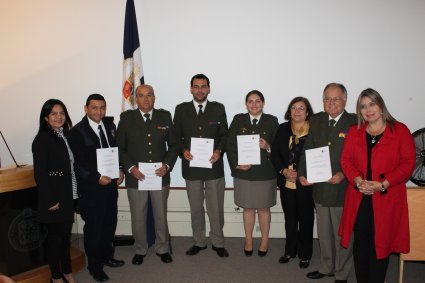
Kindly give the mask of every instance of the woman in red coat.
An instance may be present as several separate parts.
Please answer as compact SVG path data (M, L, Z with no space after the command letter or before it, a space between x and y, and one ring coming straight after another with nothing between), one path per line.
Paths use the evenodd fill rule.
M340 243L347 248L354 232L354 245L353 252L357 282L384 282L390 253L407 253L409 249L409 233L407 200L405 183L413 172L415 161L415 147L413 138L407 127L394 119L388 111L382 98L378 92L372 89L367 89L361 92L357 101L357 107L358 125L351 128L346 138L341 158L341 165L349 184L346 193L342 218L339 232L342 238Z

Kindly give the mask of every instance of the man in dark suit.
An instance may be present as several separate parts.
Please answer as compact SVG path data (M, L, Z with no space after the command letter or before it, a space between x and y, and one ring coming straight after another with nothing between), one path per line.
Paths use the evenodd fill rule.
M124 175L120 170L120 177L117 179L112 179L107 176L102 176L97 169L97 149L116 146L115 136L116 128L113 122L113 117L105 117L106 111L106 102L103 96L99 94L92 94L87 99L85 107L86 116L76 125L70 130L70 144L75 157L76 169L78 188L80 195L79 204L81 216L85 222L84 229L84 242L85 250L88 260L88 268L95 281L102 282L107 281L109 278L103 270L104 265L111 267L118 267L124 265L124 261L113 259L113 240L117 223L117 204L118 194L117 187L123 180Z
M330 157L332 172L332 176L327 182L313 183L313 198L315 203L317 219L317 227L320 246L321 258L319 270L306 274L309 279L318 279L328 276L335 276L335 282L346 282L353 263L352 254L352 248L344 249L340 244L340 237L338 233L343 207L345 192L348 184L342 171L340 163L340 159L345 137L350 127L357 122L357 118L355 114L350 114L345 111L347 99L347 90L342 84L332 83L326 86L323 92L323 99L324 111L313 115L310 120L310 131L304 146L304 151L300 159L301 163L299 169L299 179L302 185L306 186L312 184L307 181L308 172L306 172L305 151L311 149L325 146L329 146Z
M224 106L220 103L207 100L210 89L209 79L204 74L197 74L191 80L191 92L193 96L193 101L182 103L176 106L174 120L177 135L180 140L180 152L182 156L182 171L183 177L186 181L187 192L191 211L191 216L194 244L186 253L189 256L195 255L200 251L206 249L205 229L205 219L204 198L210 222L210 237L212 245L212 249L221 257L228 257L228 253L224 246L224 237L223 233L224 219L224 191L225 185L223 163L222 158L226 142L225 137L228 130L227 120ZM190 167L189 163L193 158L191 151L191 137L202 138L214 139L214 150L209 161L212 163L212 168Z
M177 151L178 141L175 135L170 112L162 109L154 109L155 97L153 88L148 85L140 85L136 90L136 102L139 109L123 112L118 126L117 137L117 143L119 148L120 162L125 171L127 191L130 207L133 235L135 239L134 247L135 251L132 263L136 265L141 265L148 249L147 234L147 213L148 197L150 197L152 204L156 238L155 243L155 252L165 264L173 261L170 254L168 224L167 219L167 205L170 181L170 174L178 155ZM138 190L138 181L145 181L145 173L138 169L139 162L148 163L162 163L162 166L155 171L156 175L162 177L162 189L149 191L143 190Z

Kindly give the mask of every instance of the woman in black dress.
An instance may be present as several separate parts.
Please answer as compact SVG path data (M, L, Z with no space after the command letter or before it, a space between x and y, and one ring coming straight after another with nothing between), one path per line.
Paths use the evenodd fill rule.
M65 106L60 100L54 99L49 99L44 104L41 110L39 124L39 130L33 142L32 147L34 166L34 176L36 181L38 192L38 218L41 223L45 223L48 230L48 235L46 245L47 258L52 277L52 282L59 283L65 280L71 283L76 282L72 273L70 254L70 240L71 232L74 216L74 200L77 199L77 186L73 168L74 158L67 141L67 136L72 123Z
M312 244L314 220L314 205L311 186L306 187L301 185L297 178L297 166L303 146L309 131L309 118L313 115L313 110L308 100L303 97L295 97L289 104L285 116L286 122L279 126L272 148L272 157L273 163L278 174L277 183L280 190L280 196L285 218L285 228L286 236L285 253L278 261L283 264L289 262L291 258L298 256L300 260L299 264L300 268L308 268L312 253Z

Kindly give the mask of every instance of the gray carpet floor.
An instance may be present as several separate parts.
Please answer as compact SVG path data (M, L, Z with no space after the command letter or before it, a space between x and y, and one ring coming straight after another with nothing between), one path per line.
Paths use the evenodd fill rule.
M278 263L279 256L283 255L284 239L271 239L268 253L264 258L258 257L256 253L251 257L246 257L243 252L244 242L243 238L226 238L226 248L231 256L227 258L219 258L209 245L207 249L194 256L186 256L185 251L193 244L190 237L172 237L173 262L168 264L162 263L151 247L141 266L132 265L131 261L134 254L131 246L120 246L116 248L115 258L125 260L126 264L119 268L104 267L104 270L110 278L109 282L159 282L189 283L194 282L232 282L236 283L249 282L272 282L321 283L334 282L334 278L325 278L318 280L313 280L306 278L306 273L317 270L319 262L319 251L317 239L314 243L314 251L310 266L306 269L299 269L298 264L298 259L294 259L286 264ZM425 264L420 262L405 262L404 273L404 283L425 282ZM386 283L398 282L398 256L391 255ZM81 283L94 282L87 269L76 273L76 279ZM356 282L353 269L347 282ZM254 251L258 246L260 239L256 239ZM83 249L81 237L77 243Z

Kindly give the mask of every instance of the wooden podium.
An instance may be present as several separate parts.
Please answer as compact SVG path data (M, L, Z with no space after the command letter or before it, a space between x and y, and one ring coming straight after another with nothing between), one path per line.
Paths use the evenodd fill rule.
M42 283L49 282L51 276L49 268L46 264L43 244L45 239L46 233L42 226L33 221L36 211L37 191L32 166L26 166L21 168L5 169L0 169L0 247L1 252L0 265L0 274L4 274L10 277L17 282L34 283ZM71 246L71 259L74 272L81 270L85 267L85 254L77 248Z
M425 188L412 187L407 189L407 195L409 210L410 243L410 252L406 254L400 254L399 269L399 283L403 282L404 261L425 261L425 193Z

